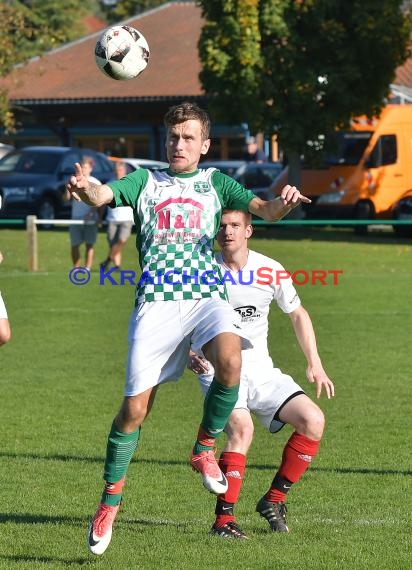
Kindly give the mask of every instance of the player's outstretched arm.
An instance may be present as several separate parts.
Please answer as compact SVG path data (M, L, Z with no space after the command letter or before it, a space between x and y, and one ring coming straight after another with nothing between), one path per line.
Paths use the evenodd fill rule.
M334 385L324 370L317 348L316 338L311 319L304 307L300 306L289 315L291 319L294 331L302 350L305 355L307 362L306 374L309 382L316 384L316 395L319 399L323 388L329 400L334 395Z
M104 184L96 184L89 181L83 174L81 166L79 163L75 163L75 173L70 178L66 185L66 189L76 201L83 201L89 205L99 207L111 203L114 197L113 192L109 186Z
M276 221L281 219L297 206L302 203L311 203L310 199L302 195L298 189L294 186L286 185L282 190L280 195L272 200L266 201L258 197L253 198L249 204L249 211L253 214L262 218L268 221Z

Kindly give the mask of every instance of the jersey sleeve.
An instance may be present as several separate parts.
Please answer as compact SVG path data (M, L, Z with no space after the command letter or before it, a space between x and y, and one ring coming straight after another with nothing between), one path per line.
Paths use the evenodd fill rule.
M295 288L289 272L278 262L274 262L274 272L273 270L274 279L272 283L272 287L274 291L274 297L280 309L285 313L291 313L301 305L301 300Z
M136 207L137 200L140 194L147 184L149 177L149 171L144 168L140 168L121 179L112 181L108 183L114 194L114 203L111 204L112 207L125 206Z
M252 191L248 190L235 180L229 176L224 174L218 170L215 170L212 174L211 181L219 196L223 208L237 210L248 211L249 202L256 196Z

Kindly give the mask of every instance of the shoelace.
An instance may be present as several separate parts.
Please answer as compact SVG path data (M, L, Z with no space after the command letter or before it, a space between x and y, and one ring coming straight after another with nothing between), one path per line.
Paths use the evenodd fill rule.
M270 506L269 506L262 511L262 513L266 515L267 512L267 517L268 521L278 520L278 515L279 515L285 523L285 520L287 509L285 504L281 503L280 503L276 506L269 503Z
M244 536L244 533L242 529L235 523L230 521L230 522L227 523L227 526L232 530L233 530L235 535L242 537Z
M204 455L199 454L199 457L196 457L192 460L195 462L202 461L206 461L214 467L215 467L214 471L213 476L220 477L221 472L220 469L217 464L215 457L215 450L211 450Z

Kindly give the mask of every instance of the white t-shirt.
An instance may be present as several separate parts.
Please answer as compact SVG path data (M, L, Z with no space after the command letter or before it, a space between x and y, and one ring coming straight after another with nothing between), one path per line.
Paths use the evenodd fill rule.
M125 206L121 206L119 207L111 208L107 208L107 212L106 217L107 222L134 222L133 210L131 207Z
M72 199L71 212L71 219L78 220L82 220L86 218L92 220L98 220L98 213L96 208L85 203L85 202ZM89 176L88 179L92 183L101 185L101 183L98 179L92 176Z
M281 310L285 313L291 313L301 305L301 301L290 277L286 278L285 269L280 263L262 254L249 250L247 263L240 272L230 270L224 263L220 251L216 256L222 275L222 279L225 283L230 303L240 315L243 329L253 344L253 348L242 352L243 362L254 361L262 362L266 358L270 358L267 345L268 341L268 318L271 302L275 301Z

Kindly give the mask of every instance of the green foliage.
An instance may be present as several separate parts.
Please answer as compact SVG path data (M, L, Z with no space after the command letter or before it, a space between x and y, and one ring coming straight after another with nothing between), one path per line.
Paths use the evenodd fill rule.
M382 107L396 69L409 56L408 47L411 29L410 16L401 10L402 0L355 0L351 2L344 0L309 0L213 1L205 0L200 3L207 22L202 34L199 47L203 68L201 80L206 91L214 96L214 111L218 118L229 117L233 122L247 121L254 130L261 130L269 134L276 131L283 147L300 153L305 150L306 141L348 123L350 116L360 114L375 115Z
M109 23L114 24L138 14L142 12L166 3L165 0L121 0L113 6L101 6Z
M66 0L62 2L58 0L33 0L25 2L14 0L7 3L0 3L0 20L2 24L2 32L0 36L0 77L7 75L16 64L23 63L32 57L41 56L44 52L81 36L86 32L80 21L95 5L94 0ZM3 88L0 92L0 121L7 131L14 131L14 118L9 106L7 93Z
M261 39L259 24L258 2L252 0L243 2L231 1L224 2L213 0L201 3L203 16L207 19L202 31L199 46L200 57L203 63L203 68L200 74L200 78L208 93L216 97L221 113L217 112L217 116L225 117L225 122L240 122L250 117L251 111L259 97L260 88L256 78L262 74L263 64L260 47ZM244 110L248 109L245 115Z

